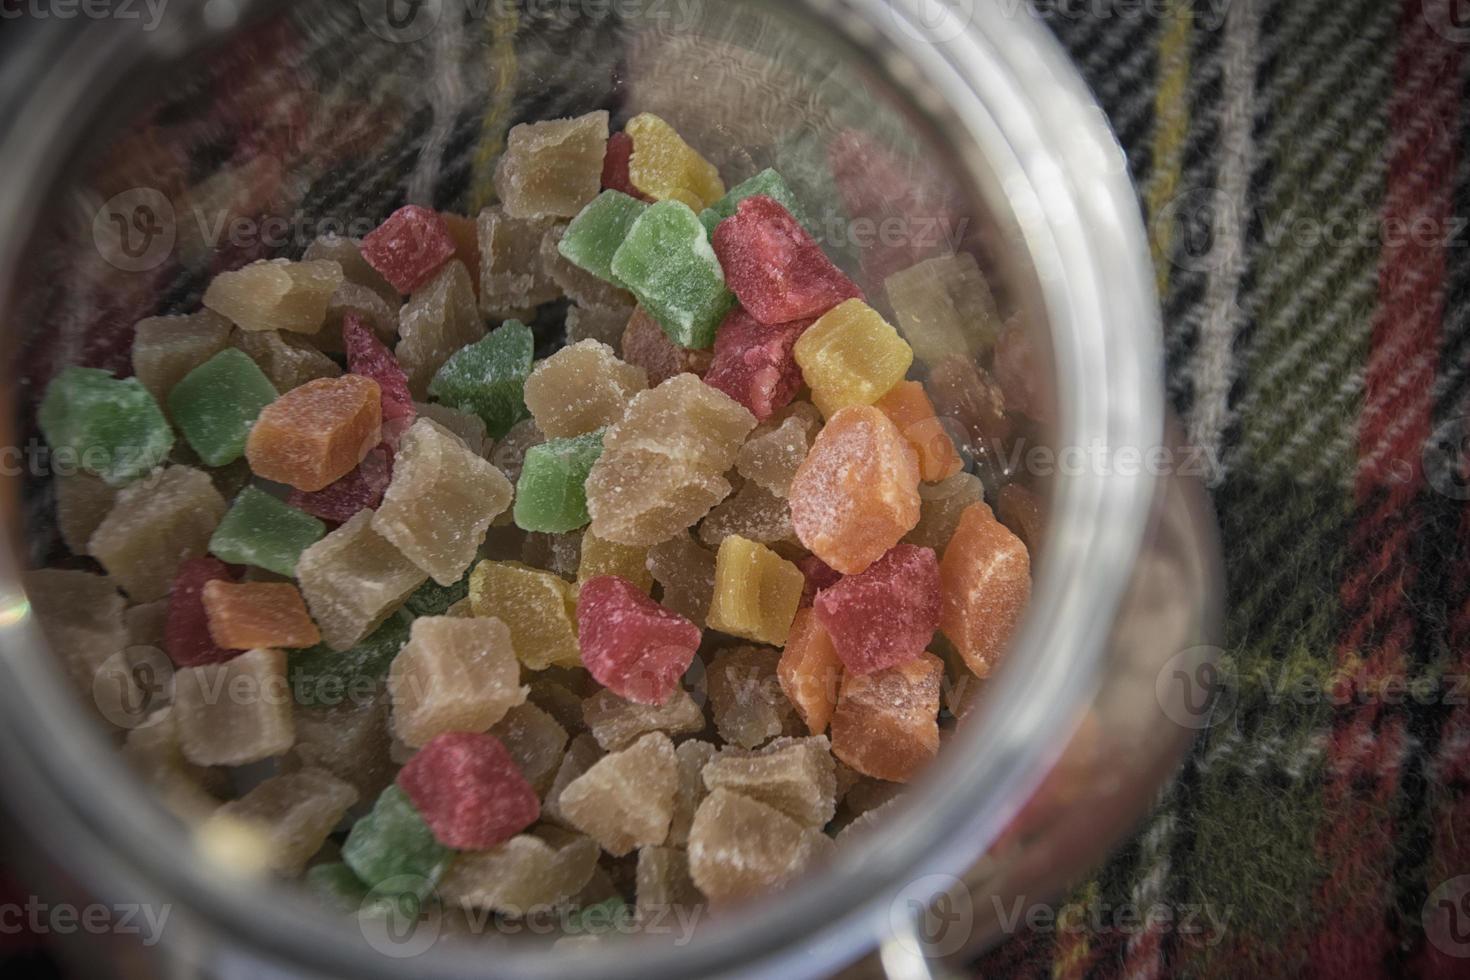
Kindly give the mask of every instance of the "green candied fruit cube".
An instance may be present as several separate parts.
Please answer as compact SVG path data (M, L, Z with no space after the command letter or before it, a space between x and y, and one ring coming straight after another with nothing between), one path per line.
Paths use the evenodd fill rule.
M118 379L104 370L70 367L57 374L48 387L38 410L38 426L53 452L63 452L73 457L65 465L78 466L114 486L121 486L161 465L173 447L174 436L157 402L138 379Z
M455 353L436 374L429 387L429 394L451 407L477 415L484 421L492 438L501 440L517 422L530 416L524 402L524 386L531 372L534 356L534 335L529 327L517 320L509 320L481 340Z
M301 553L325 535L327 526L321 521L254 487L247 486L240 493L210 539L209 551L226 563L256 566L288 577L293 576Z
M771 197L787 209L798 222L811 233L815 229L795 195L783 177L775 169L767 169L732 189L720 200L700 214L700 219L711 237L720 223L734 215L741 201L753 196L764 196Z
M614 275L631 290L672 341L687 349L706 349L712 347L717 329L734 304L734 297L726 285L724 274L704 226L688 206L676 201L664 201L649 207L634 225L611 263Z
M409 895L422 898L430 893L455 852L437 841L433 832L404 792L394 784L382 792L371 811L355 823L341 849L342 860L370 890L382 890L386 885L393 894Z
M232 463L243 455L250 431L261 411L279 397L277 390L253 359L237 348L228 348L208 360L178 382L168 395L169 409L180 432L205 464L216 467Z
M307 891L333 911L351 916L363 910L369 896L369 889L345 863L338 862L315 865L304 874L304 881Z
M449 586L441 586L431 578L406 601L406 609L416 617L444 615L451 606L467 597L469 585L469 576L467 575L459 581Z
M602 454L604 429L578 437L553 440L531 448L527 453L517 488L513 514L516 525L524 530L547 533L566 533L584 526L590 522L585 485L592 468Z
M302 707L331 707L347 703L364 703L378 694L392 662L409 638L413 617L407 610L400 610L372 634L347 651L335 651L323 644L307 649L289 651L287 675L295 702Z
M613 258L636 222L648 209L649 205L621 192L610 190L599 195L571 222L558 246L561 256L591 274L621 287L623 283L615 277L612 270Z

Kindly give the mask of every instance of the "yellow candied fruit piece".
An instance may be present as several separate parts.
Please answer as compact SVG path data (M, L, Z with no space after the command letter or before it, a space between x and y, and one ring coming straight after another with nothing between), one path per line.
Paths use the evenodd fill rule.
M840 409L856 405L872 405L904 379L914 359L913 351L893 327L867 303L854 299L840 305L826 314L801 336L794 348L795 358L813 395L813 401L824 416L829 418Z
M652 592L653 577L647 566L648 548L621 544L600 538L589 530L583 535L577 579L579 585L593 578L601 576L618 576L646 593Z
M754 641L778 646L785 644L792 623L798 610L806 578L796 565L783 559L769 548L736 535L724 538L717 555L714 593L708 617L709 628Z
M510 630L512 647L518 660L530 670L543 670L553 666L581 666L577 632L574 597L571 585L558 576L517 562L482 561L470 576L469 599L474 616L500 619Z
M658 116L645 113L631 119L624 129L634 142L629 171L632 182L641 191L659 201L676 199L698 212L713 205L726 195L726 189L717 168L686 143L670 125Z

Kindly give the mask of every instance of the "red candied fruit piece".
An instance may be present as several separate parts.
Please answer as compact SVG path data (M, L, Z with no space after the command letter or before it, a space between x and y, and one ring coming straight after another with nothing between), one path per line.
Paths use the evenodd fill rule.
M492 735L454 732L437 735L409 760L397 775L397 784L409 798L442 845L461 850L487 850L502 843L536 822L540 815L539 799L502 742Z
M805 608L812 606L816 595L821 591L827 589L841 581L842 575L815 555L810 555L794 562L805 577L806 581L803 592L800 607Z
M768 196L756 195L741 201L734 216L719 224L712 242L730 287L742 304L760 323L773 325L820 317L846 300L865 298L862 290L830 261L815 240L783 206Z
M743 405L760 421L764 421L793 400L803 383L803 374L793 355L794 344L815 321L809 319L773 326L763 325L743 309L736 308L726 319L717 332L711 365L704 377L706 383L722 391Z
M630 702L654 705L663 704L679 685L681 678L691 665L703 635L694 623L656 603L630 582L617 576L598 576L581 585L577 606L579 643L583 663L595 680Z
M242 651L225 649L216 644L210 631L202 596L206 584L212 581L234 582L236 578L230 566L213 557L205 556L184 561L180 566L169 594L164 637L165 651L176 666L182 668L223 662L238 656Z
M343 321L343 337L349 372L376 381L381 391L382 423L385 435L401 436L415 419L416 413L406 374L395 356L357 314L348 312Z
M313 492L293 490L288 497L289 505L321 519L337 523L345 523L363 509L376 509L381 503L392 478L394 453L392 447L385 442L374 448L353 471L321 490Z
M630 173L630 165L635 143L630 135L620 131L612 134L609 139L605 156L601 181L601 186L606 190L615 190L640 200L646 201L650 200L633 184Z
M847 577L817 594L813 612L830 636L836 652L848 671L865 676L921 657L938 627L941 609L941 586L938 560L932 549L900 544L859 574Z
M409 294L429 280L456 252L456 244L443 218L433 210L413 205L398 209L376 229L363 238L361 248L364 259L401 294Z

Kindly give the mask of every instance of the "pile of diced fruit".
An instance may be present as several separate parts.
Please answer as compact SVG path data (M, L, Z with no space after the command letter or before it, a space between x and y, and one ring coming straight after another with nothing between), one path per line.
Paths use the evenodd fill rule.
M840 829L865 826L932 758L965 706L940 695L993 670L1027 600L1039 511L1034 493L1017 484L998 491L999 521L951 435L1003 407L1030 355L1021 337L986 338L966 316L990 298L971 256L942 254L886 279L887 319L821 249L786 181L768 169L728 192L716 169L659 118L644 114L610 137L607 112L516 127L495 180L500 202L473 220L408 205L363 239L319 238L300 261L266 260L215 277L198 313L139 323L129 379L78 366L60 370L43 393L37 423L53 451L70 453L82 471L55 478L59 531L74 556L26 577L32 609L54 649L89 693L100 669L140 684L130 666L150 648L165 652L173 683L123 737L124 755L206 842L225 840L263 870L304 879L335 906L351 910L384 886L501 916L628 904L641 918L678 904L724 903L776 888L825 857ZM538 362L530 321L538 306L570 299L566 343Z

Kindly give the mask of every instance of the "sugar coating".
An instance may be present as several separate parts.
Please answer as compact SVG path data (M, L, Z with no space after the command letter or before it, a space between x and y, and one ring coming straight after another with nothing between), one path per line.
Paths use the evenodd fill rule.
M298 704L293 711L293 721L296 737L289 759L302 767L323 770L354 787L362 800L374 798L391 781L393 770L389 756L390 741L387 699L381 695L365 701L345 700L340 704L327 707L304 707Z
M470 450L456 435L429 419L420 419L406 432L395 459L392 480L379 507L372 517L372 529L393 544L407 558L441 585L449 586L459 581L469 569L492 521L510 505L513 491L509 482L494 466Z
M773 421L756 429L737 454L736 468L740 475L775 496L783 499L788 497L791 485L797 471L809 452L812 438L820 427L820 419L807 416L807 411L815 415L816 410L805 403L796 403L805 408L777 422Z
M611 347L594 341L584 341L564 348L537 364L525 383L524 400L539 429L550 438L567 438L582 435L615 423L621 418L634 394L647 389L647 375L643 369L620 361Z
M838 703L831 721L832 751L838 758L863 775L894 782L909 782L936 754L939 747L938 716L944 668L943 660L927 652L919 658L873 674L844 673Z
M607 751L615 751L626 747L639 738L651 732L662 732L671 736L696 733L704 729L706 722L703 712L686 690L678 689L660 705L639 704L626 700L611 690L603 689L584 701L583 712L587 726L601 747Z
M392 478L394 451L388 443L381 443L366 454L358 466L346 475L320 490L308 493L294 488L286 500L290 506L321 519L338 523L345 523L361 511L374 509L380 505Z
M90 538L87 550L134 602L148 602L165 597L181 562L204 555L211 537L223 516L227 505L206 473L189 467L173 466L160 471L156 476L130 485L120 491L111 510Z
M422 897L429 894L451 860L454 852L436 839L433 831L402 789L392 784L380 794L371 811L356 821L342 847L342 860L370 890L391 884L402 894Z
M642 737L628 747L605 756L563 790L559 799L560 811L574 826L594 839L612 856L621 857L641 846L660 845L666 840L677 786L677 763L673 744L663 732L653 732Z
M520 673L507 626L495 619L428 616L413 620L409 639L393 660L388 675L388 689L392 702L392 728L401 742L419 748L437 736L450 732L485 732L504 718L512 708L524 702L528 691L520 683Z
M401 299L399 292L363 258L360 240L328 233L315 238L306 248L303 254L304 261L334 261L341 267L345 283L368 289L385 300L397 305Z
M956 423L969 437L972 452L979 454L995 452L994 446L1008 437L1011 427L1003 391L993 378L969 358L950 356L942 359L931 368L926 388L939 415Z
M475 568L470 581L470 600L476 616L498 618L509 627L512 646L518 659L530 670L543 670L553 665L576 666L580 664L575 621L575 598L570 585L559 576L514 562L482 561Z
M1034 553L1041 546L1046 522L1044 502L1039 494L1019 484L1007 484L998 495L996 514L999 520L1019 538L1029 553Z
M508 434L512 426L527 416L524 398L525 384L531 373L534 356L534 338L529 327L517 320L510 320L476 342L454 353L434 375L428 390L437 399L454 407L477 415L484 421L491 438L500 439Z
M685 374L666 381L656 388L635 394L622 419L608 430L604 445L609 452L639 450L684 460L714 473L724 473L732 467L741 445L755 425L755 418L740 404L692 375Z
M658 201L678 201L697 211L710 207L724 197L726 190L717 169L681 138L672 126L659 117L646 112L633 118L626 124L625 131L634 143L629 165L629 174L632 184L640 191Z
M314 646L322 639L308 613L299 591L294 584L272 582L233 583L214 579L204 585L201 594L211 637L222 649L245 650L268 647L285 648L304 648Z
M543 819L569 829L571 825L559 809L560 793L572 782L584 773L603 756L603 752L591 734L584 732L571 739L561 759L551 784L543 799L542 811Z
M291 694L285 678L286 656L281 650L259 649L246 652L224 663L183 668L175 672L173 713L177 721L181 750L188 761L200 766L239 766L284 754L294 743Z
M379 386L371 380L351 374L338 378L313 381L281 396L260 412L244 449L254 474L308 492L321 490L352 471L381 440L381 403Z
M726 741L741 748L753 749L778 736L797 732L794 708L782 692L777 674L778 652L760 647L746 646L723 651L712 660L708 667L708 692L717 731Z
M688 533L680 533L648 550L647 566L651 575L661 588L661 601L668 608L684 616L703 629L714 591L716 560L716 554L700 545Z
M364 260L401 294L412 293L429 280L455 254L455 244L442 217L430 209L414 205L408 205L397 210L362 240L361 250Z
M431 403L415 402L414 407L416 415L427 418L453 433L475 454L487 458L494 447L494 442L489 438L484 421L476 415L444 405Z
M712 351L683 348L672 341L659 325L642 307L637 307L621 333L620 348L624 361L646 370L650 386L657 386L681 374L703 375L711 365Z
M629 701L645 704L663 704L677 690L681 677L689 669L702 639L701 631L688 620L657 604L630 582L613 576L602 576L583 583L578 600L578 636L583 664L597 681Z
M480 909L515 916L548 909L576 895L592 877L600 852L596 843L586 836L570 835L554 843L533 834L520 834L489 850L462 854L450 865L438 888L444 901L466 908Z
M699 805L691 828L688 852L691 876L699 889L712 902L732 901L775 890L832 851L832 841L819 831L808 828L769 805L722 788L714 791Z
M424 583L426 574L372 528L372 511L362 511L301 554L297 569L298 582L327 645L340 652L352 648L376 629Z
M484 850L500 845L539 819L539 799L521 773L507 749L494 735L456 732L437 735L405 764L395 780L442 844L460 850Z
M534 704L527 702L512 707L490 731L506 748L522 775L539 796L545 794L560 767L569 739L567 731L549 714Z
M273 259L254 262L240 269L216 274L203 296L203 305L226 318L245 331L281 330L314 335L322 328L330 298L345 279L340 265L331 261L313 261L293 262L286 259Z
M578 583L583 585L590 580L602 576L616 576L626 581L645 594L651 593L654 580L647 567L649 548L625 545L605 540L589 531L582 537L579 562L576 575Z
M235 577L230 568L216 558L206 556L181 562L167 599L168 609L164 626L163 648L176 666L183 667L222 662L235 656L238 651L227 650L216 643L209 629L209 618L203 603L203 589L212 581L234 582Z
M408 378L410 390L416 398L422 399L436 373L454 353L484 337L487 329L480 315L469 275L462 263L452 259L431 279L415 291L399 312L399 342L394 350Z
M99 671L108 660L126 648L128 639L123 620L125 603L114 582L103 576L81 571L54 569L39 569L21 573L30 614L34 616L52 654L57 657L78 689L90 692Z
M863 291L834 265L810 234L782 205L768 196L756 195L740 202L733 216L719 225L711 241L727 277L727 282L745 310L763 324L776 325L820 317L845 301L862 300Z
M390 286L388 290L396 295L390 301L370 288L351 282L344 282L333 295L328 305L326 317L322 330L309 338L309 343L318 350L327 353L342 352L342 326L348 316L356 316L369 326L380 339L387 343L395 341L399 327L399 298Z
M966 252L930 259L887 277L884 287L903 334L920 359L931 365L950 355L975 356L992 347L1001 324L995 301L974 257Z
M706 383L726 393L746 407L760 421L764 421L789 404L802 387L804 377L793 356L793 346L814 321L803 320L772 326L761 324L742 309L737 309L728 316L716 336L713 359L704 377Z
M562 534L585 526L590 519L585 488L588 476L603 451L603 431L599 430L573 438L549 440L528 450L516 489L514 515L517 526L530 531Z
M890 418L903 434L918 456L921 477L925 482L936 483L947 479L960 472L964 464L947 431L936 415L933 405L921 384L914 381L903 381L896 385L876 403L876 407Z
M316 769L306 769L299 772L276 776L262 782L239 799L225 804L215 811L210 820L244 823L265 837L269 870L279 875L294 876L303 872L308 861L322 846L332 830L358 798L356 788L327 772Z
M939 564L934 550L901 543L860 574L846 577L818 594L812 609L826 631L847 673L870 674L919 657L929 645L939 624L941 602Z
M634 546L652 546L677 535L700 520L732 491L724 477L681 459L641 450L610 452L605 451L589 475L585 486L592 531L605 539Z
M598 195L609 134L609 114L603 109L579 117L516 125L509 131L505 152L498 165L494 180L496 191L508 214L518 218L556 217L572 218Z
M682 847L687 845L690 828L696 811L708 792L702 776L704 768L719 752L713 743L696 739L690 739L680 743L676 748L678 782L668 840L669 845Z
M916 453L883 412L868 406L852 406L836 412L819 434L791 484L790 499L793 524L801 543L834 569L845 574L859 574L901 540L917 524L920 516L919 473Z
M828 740L823 735L813 737L782 739L754 753L726 750L714 757L702 771L702 780L711 791L723 788L774 807L804 826L820 829L833 819L836 807L836 785L835 766Z
M843 407L874 404L903 379L913 361L913 351L882 316L861 300L849 300L827 313L805 332L795 345L794 355L813 394L813 401L827 419Z
M84 470L99 476L114 488L128 483L163 463L173 445L174 436L158 404L138 379L119 380L103 370L69 367L61 371L48 386L37 410L37 423L52 452L66 453Z
M549 571L570 582L575 580L581 558L582 532L573 531L568 533L552 533L532 532L525 534L525 540L519 552L521 563Z
M490 455L490 461L513 483L517 483L523 469L525 454L534 446L544 443L546 438L536 425L534 419L526 418L512 426L503 438L498 439Z
M342 372L339 366L311 343L316 337L310 340L277 331L253 332L238 330L231 335L230 344L253 360L278 393L284 393L313 380L340 376Z
M611 267L614 279L628 288L673 342L684 348L707 349L713 345L717 328L735 303L734 296L727 287L723 268L696 214L685 205L673 200L653 205L638 218L614 256Z
M712 510L699 526L699 539L709 547L718 548L726 538L735 535L763 545L771 545L780 542L794 542L795 536L787 501L777 497L756 483L748 483Z
M665 922L680 909L693 909L702 905L702 897L690 877L687 854L682 848L654 846L638 849L635 892L636 913L640 921L652 925Z
M478 272L480 310L485 314L495 316L542 305L557 299L562 291L546 267L542 251L542 241L555 224L554 218L518 219L506 213L502 206L483 210L477 218L480 261Z
M586 306L575 304L567 309L566 320L567 344L572 345L589 340L595 341L619 348L634 310L633 306ZM659 337L663 336L662 331L658 330Z
M946 547L940 567L943 595L940 627L959 652L969 669L978 677L987 677L1002 655L1022 615L1030 594L1030 559L1024 543L997 520L984 502L971 505L962 515L954 535Z
M175 385L169 394L169 410L177 428L206 465L223 466L241 457L252 428L259 414L278 397L277 389L250 357L240 350L231 348L222 351L192 371Z
M228 320L208 309L190 315L152 317L141 320L136 325L131 355L133 374L160 406L166 406L168 394L176 384L196 368L224 349L229 342L232 326Z
M708 616L709 628L759 642L779 645L785 643L792 620L798 608L806 579L797 567L763 545L733 534L724 538L717 554L714 592Z
M939 483L920 486L921 514L919 522L905 538L905 542L942 552L951 539L963 513L973 504L985 500L984 483L974 474L962 472Z
M482 265L482 258L478 236L478 220L474 218L443 212L439 213L454 244L454 257L470 272L473 289L478 299L480 291L479 272Z
M72 553L78 555L86 555L89 539L111 510L116 500L117 490L97 476L79 470L68 474L58 474L54 479L56 497L57 523L63 542Z
M797 613L777 667L777 673L780 686L811 733L816 735L825 732L837 702L843 667L826 630L811 609L802 609Z
M349 370L354 374L372 379L380 388L383 422L386 434L390 432L392 441L414 420L416 413L406 374L393 354L362 319L356 316L347 316L343 324L343 341Z
M541 244L541 262L548 276L566 298L588 307L620 307L631 313L635 301L632 295L604 276L594 275L562 254L561 246L570 226L558 223L547 230Z
M613 258L636 222L648 210L648 204L618 191L610 190L602 193L575 217L557 243L558 254L567 262L598 280L621 290L622 284L612 272Z
M766 169L731 189L725 196L701 213L700 219L712 237L721 223L735 215L741 202L754 196L764 196L777 202L807 230L813 230L815 226L806 214L795 194L782 176L775 169Z
M323 644L308 650L290 652L289 678L294 699L301 707L331 707L365 697L376 698L395 658L409 639L412 616L405 610L400 610L358 644L347 650L337 651Z

